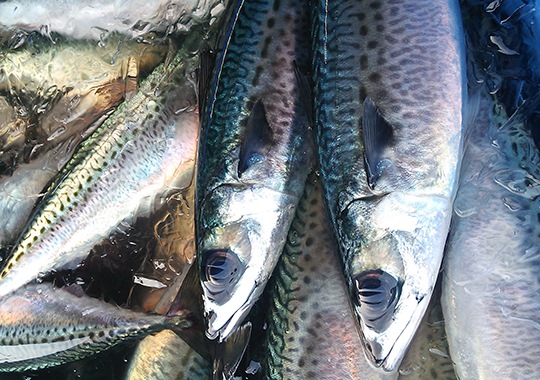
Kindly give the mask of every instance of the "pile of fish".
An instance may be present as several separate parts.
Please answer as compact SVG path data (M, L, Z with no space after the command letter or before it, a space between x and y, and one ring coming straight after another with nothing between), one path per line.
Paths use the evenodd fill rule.
M533 1L318 0L140 1L0 1L0 371L5 379L387 379L531 379L540 377L540 196L540 97L539 14Z

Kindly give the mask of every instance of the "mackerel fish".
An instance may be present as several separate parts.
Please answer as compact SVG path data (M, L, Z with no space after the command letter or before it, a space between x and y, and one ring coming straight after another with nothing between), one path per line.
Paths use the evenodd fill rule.
M5 296L19 287L51 270L72 268L79 264L95 244L110 235L120 223L134 219L136 215L146 215L170 190L186 188L191 183L193 174L185 170L185 166L192 167L196 154L196 142L199 127L193 74L195 69L196 51L200 43L200 35L195 33L190 35L172 61L166 66L160 66L142 83L139 91L128 101L120 105L112 115L84 142L51 185L12 252L0 275L0 296Z
M540 182L540 153L526 124L528 117L539 109L540 99L538 93L522 105L509 120L506 115L505 108L483 85L472 90L479 93L479 111L475 122L468 126L459 187L454 206L454 216L445 254L442 303L451 356L459 379L532 379L540 377L540 331L538 327L540 322L540 226L539 222Z
M359 348L361 344L354 313L349 300L339 261L338 250L328 217L322 194L320 178L313 174L308 179L304 195L297 208L295 218L290 229L284 251L276 268L268 296L270 300L268 315L268 347L264 365L265 370L264 377L270 379L352 379L388 380L397 378L397 373L385 374L374 370Z
M315 1L313 32L314 36L314 77L315 115L322 180L327 204L339 244L350 294L360 324L365 352L372 364L384 371L396 371L424 314L436 281L450 222L462 142L462 117L465 94L464 40L458 2L454 0L434 1L395 0L387 2L372 0L368 1Z
M222 342L236 330L261 294L279 258L312 162L309 115L304 96L306 78L301 73L308 65L308 48L309 44L307 6L300 1L261 1L248 0L238 2L232 9L229 26L225 30L221 50L215 65L212 84L200 99L206 104L204 108L198 162L196 235L197 257L203 294L207 337Z
M21 288L2 299L2 308L0 308L0 371L4 372L34 370L50 367L81 359L103 351L117 344L130 340L139 339L148 334L157 332L167 328L182 329L191 325L182 313L170 316L149 315L124 309L84 295L81 289L72 288L73 293L65 289L55 289L50 283L30 284Z
M150 38L144 43L126 41L118 35L113 35L99 45L95 42L77 42L35 43L27 49L5 52L0 61L0 93L5 94L7 108L5 118L0 117L0 218L3 222L0 228L0 247L4 248L13 242L21 233L34 205L49 182L69 159L82 139L87 136L99 125L110 110L135 92L139 75L145 75L163 60L168 49L168 45Z

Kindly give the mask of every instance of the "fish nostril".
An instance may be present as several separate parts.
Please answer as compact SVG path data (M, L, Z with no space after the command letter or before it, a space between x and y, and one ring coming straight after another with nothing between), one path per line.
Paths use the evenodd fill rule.
M362 272L353 279L355 285L357 308L364 323L367 327L379 332L385 330L391 320L395 310L396 305L400 295L401 285L400 281L393 276L380 269Z

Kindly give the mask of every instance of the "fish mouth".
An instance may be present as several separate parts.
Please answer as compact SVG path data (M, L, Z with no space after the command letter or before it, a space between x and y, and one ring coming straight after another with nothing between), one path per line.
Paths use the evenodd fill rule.
M241 324L250 311L252 306L256 299L251 299L257 288L256 286L249 295L246 302L240 307L227 319L219 318L219 308L229 308L227 304L219 306L216 310L212 310L207 313L207 317L205 318L206 330L205 332L208 339L213 340L218 339L219 344L227 339Z
M396 372L404 357L421 321L429 303L430 297L424 296L418 298L417 304L411 316L401 329L396 339L391 338L392 331L396 328L389 327L383 334L379 334L369 338L365 334L371 330L360 319L362 340L365 354L368 360L373 367L386 373Z

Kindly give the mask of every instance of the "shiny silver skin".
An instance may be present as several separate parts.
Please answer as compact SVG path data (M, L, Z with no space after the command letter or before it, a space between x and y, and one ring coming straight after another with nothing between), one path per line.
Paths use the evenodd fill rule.
M452 211L451 205L455 194L462 141L462 117L465 95L464 38L458 0L329 1L323 0L316 3L314 27L314 48L315 115L322 179L331 218L340 246L350 293L361 327L365 351L373 365L385 371L396 371L424 314L432 293L441 262Z
M32 283L1 299L0 318L0 371L16 371L33 370L50 367L81 359L103 351L127 340L139 339L149 334L168 328L180 329L189 327L190 323L181 312L173 316L150 315L121 308L87 296L76 285L66 289L56 289L49 283L38 284Z
M207 337L222 342L236 330L261 294L279 258L312 161L308 112L302 99L301 82L297 77L297 70L307 67L308 33L307 7L299 1L261 1L248 0L239 2L233 10L220 47L220 54L212 74L213 82L201 99L205 103L198 163L196 220L197 256L203 293Z
M122 221L131 221L138 215L147 215L168 191L188 187L192 180L192 173L187 173L184 167L192 167L196 154L196 140L199 127L194 79L196 49L200 40L197 35L192 35L192 40L187 40L175 57L167 66L160 66L142 83L139 91L128 101L119 106L113 114L84 142L49 188L46 196L37 206L37 210L13 250L0 275L0 296L5 296L19 287L49 271L62 268L73 268L78 265L96 243L109 236Z
M454 215L444 260L443 294L442 303L451 355L460 380L515 379L524 380L540 378L540 286L539 278L540 266L539 252L540 242L539 204L540 186L540 153L525 123L529 113L539 107L538 93L523 105L509 120L502 107L485 88L477 89L479 98L478 116L468 128L458 192L454 206Z

